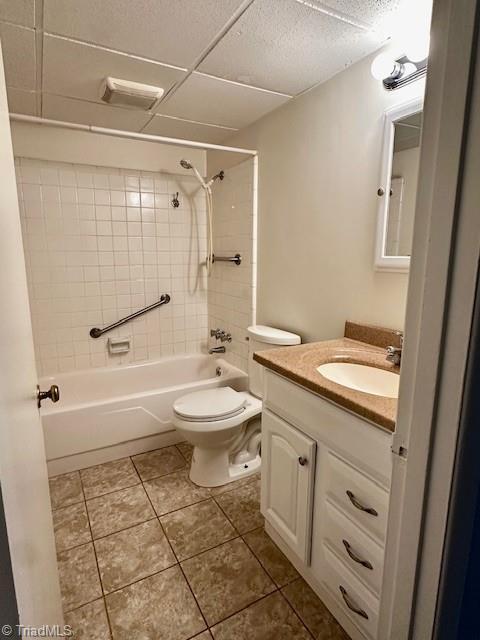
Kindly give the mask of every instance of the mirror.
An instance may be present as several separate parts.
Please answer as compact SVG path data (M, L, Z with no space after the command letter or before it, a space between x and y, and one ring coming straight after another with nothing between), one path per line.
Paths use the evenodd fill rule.
M413 238L413 230L417 189L422 125L422 104L419 99L386 111L385 118L384 140L380 183L377 194L379 201L375 266L378 270L397 271L408 271Z

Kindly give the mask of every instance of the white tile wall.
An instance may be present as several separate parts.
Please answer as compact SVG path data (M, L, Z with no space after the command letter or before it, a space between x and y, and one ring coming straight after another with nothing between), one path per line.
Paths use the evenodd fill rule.
M214 250L216 255L234 255L239 252L242 256L242 262L240 266L230 263L215 262L208 284L208 296L209 328L219 327L232 334L232 343L226 345L226 359L246 372L248 365L248 354L247 327L255 322L256 253L253 246L256 241L256 210L254 205L256 198L256 187L254 183L253 160L249 159L226 171L224 180L216 182L214 188ZM220 344L211 339L211 345Z
M198 266L206 252L205 198L194 178L156 173L143 173L112 168L98 167L16 158L18 188L38 371L40 375L155 358L159 356L200 350L207 337L207 289L204 269ZM164 292L172 294L171 302L96 340L89 337L90 327L106 325L156 300ZM105 345L109 336L131 336L132 348L128 355L110 356ZM177 210L171 206L172 193L179 191L181 205Z

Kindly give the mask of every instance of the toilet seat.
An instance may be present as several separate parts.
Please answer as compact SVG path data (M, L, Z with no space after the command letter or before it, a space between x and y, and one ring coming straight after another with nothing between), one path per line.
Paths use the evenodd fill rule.
M174 414L183 420L190 422L209 422L222 421L239 415L244 412L246 404L246 398L244 393L238 392L228 386L194 392L181 397L176 400L173 405Z

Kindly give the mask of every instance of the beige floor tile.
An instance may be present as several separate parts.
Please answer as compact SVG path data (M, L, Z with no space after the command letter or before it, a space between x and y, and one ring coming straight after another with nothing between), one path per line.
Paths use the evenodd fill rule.
M212 636L210 632L210 631L207 630L194 637L192 640L212 640Z
M274 590L275 586L242 539L235 539L183 562L182 567L196 598L209 625L213 625L250 604Z
M101 597L102 593L93 546L92 542L84 545L59 553L57 559L62 596L63 608L65 612L77 608L86 603Z
M260 485L258 480L216 497L214 498L231 521L239 533L244 533L263 526L264 520L260 512Z
M155 517L154 511L141 484L87 501L87 508L94 539L122 530Z
M52 509L56 509L62 507L81 502L84 500L79 471L73 472L53 477L49 479L50 494Z
M237 533L216 503L212 500L207 500L164 516L160 520L179 560L183 560L231 539L237 536Z
M104 593L108 593L158 572L176 563L176 559L157 519L155 519L95 541L95 547Z
M212 495L220 495L231 491L239 487L244 486L259 480L260 474L258 473L229 483L218 487L213 487L211 490Z
M58 552L86 543L91 540L91 536L85 503L81 502L67 507L63 507L53 512L53 519L56 547Z
M209 489L202 488L195 485L188 479L188 470L181 470L153 480L146 482L144 486L156 511L159 516L206 499L211 495Z
M179 567L175 566L106 596L107 607L115 640L185 640L204 630L206 625Z
M279 588L291 582L299 577L298 573L290 562L268 535L263 528L259 528L244 535L244 539L257 558L274 581Z
M73 633L72 637L75 640L111 640L111 636L104 603L103 598L85 605L66 614L65 615L65 624L71 626Z
M80 471L81 478L86 499L92 498L138 484L140 480L133 464L129 458L122 459L113 461L85 469Z
M212 632L215 640L238 640L242 638L253 640L311 640L311 636L298 618L281 595L277 592L251 605L242 611L213 627Z
M190 444L186 442L183 442L176 445L176 446L179 450L187 462L190 463L192 459L193 451L193 445Z
M142 481L148 480L165 475L186 466L186 461L182 455L175 446L171 446L140 454L132 457L132 460Z
M313 635L316 640L349 640L349 637L328 610L322 602L303 579L299 579L283 588L282 592Z

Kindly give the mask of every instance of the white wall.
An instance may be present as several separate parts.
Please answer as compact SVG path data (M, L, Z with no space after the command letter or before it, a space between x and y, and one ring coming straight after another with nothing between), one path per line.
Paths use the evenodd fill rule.
M423 92L423 81L389 93L370 74L371 56L350 67L326 83L287 104L231 138L225 143L259 150L258 276L257 321L299 332L306 341L325 339L343 335L344 321L348 319L399 328L403 327L409 275L375 272L373 268L374 245L384 110ZM227 168L232 159L222 153L208 152L209 173L221 166Z
M199 265L206 253L205 197L194 176L38 160L18 157L16 163L19 199L38 372L44 374L152 359L169 354L199 351L207 343L207 294L204 268ZM157 300L162 293L171 293L171 302L97 339L89 337L89 328L105 326ZM126 355L109 356L107 338L128 335L131 339L131 351ZM172 193L179 191L180 208L172 208ZM111 141L106 139L104 157L111 153ZM67 147L58 151L68 158L70 152Z
M224 180L216 182L213 189L214 201L214 216L213 233L215 254L219 256L230 256L240 252L243 261L238 266L232 263L220 262L215 263L208 281L208 301L209 327L222 329L232 334L232 343L225 343L226 349L225 360L247 372L248 356L247 327L254 322L254 314L256 257L253 244L256 240L256 212L254 204L256 193L254 188L253 159L249 159L226 171ZM222 344L211 339L212 346Z

